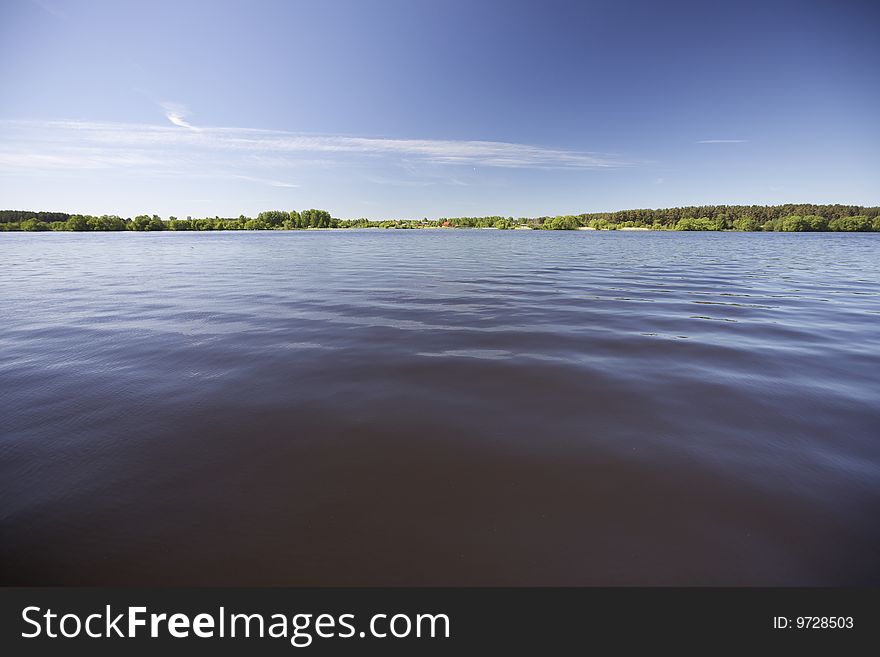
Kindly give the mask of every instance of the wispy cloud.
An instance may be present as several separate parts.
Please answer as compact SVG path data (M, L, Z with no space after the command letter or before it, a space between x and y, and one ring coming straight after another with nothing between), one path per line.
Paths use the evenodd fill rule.
M238 174L232 174L232 177L244 180L251 182L255 182L273 187L284 188L297 188L301 185L277 180Z
M334 135L313 135L281 131L223 127L196 127L188 121L186 107L166 102L162 107L173 126L77 121L0 121L0 143L7 153L18 150L20 155L32 156L49 155L60 163L66 156L73 167L79 164L78 157L85 152L95 165L106 159L109 167L122 154L182 165L204 164L208 160L218 165L238 166L246 159L249 164L263 160L280 165L292 165L317 155L332 162L342 160L347 163L383 158L401 162L512 168L604 169L630 166L634 164L610 155L508 142L470 140L404 139Z
M188 109L182 104L170 102L159 103L165 112L166 117L171 123L179 127L187 128L191 130L199 130L185 119L189 114Z
M11 172L54 170L90 170L128 168L147 168L167 166L168 162L159 157L142 152L113 151L99 148L81 147L59 147L53 150L5 144L0 153L0 171L13 171Z
M743 143L747 143L749 140L739 139L708 139L695 142L701 144L726 144Z

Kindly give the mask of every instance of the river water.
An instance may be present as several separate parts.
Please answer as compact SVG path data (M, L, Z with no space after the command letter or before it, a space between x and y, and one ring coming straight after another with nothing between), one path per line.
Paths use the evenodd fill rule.
M467 585L879 585L880 566L880 235L409 230L226 233L1 234L0 242L0 582L12 584Z

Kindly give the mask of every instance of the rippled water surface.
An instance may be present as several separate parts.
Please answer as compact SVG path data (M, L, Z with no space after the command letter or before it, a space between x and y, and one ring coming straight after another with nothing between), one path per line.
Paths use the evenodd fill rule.
M4 583L385 585L521 584L880 584L880 235L631 233L373 230L328 232L0 235L0 571Z

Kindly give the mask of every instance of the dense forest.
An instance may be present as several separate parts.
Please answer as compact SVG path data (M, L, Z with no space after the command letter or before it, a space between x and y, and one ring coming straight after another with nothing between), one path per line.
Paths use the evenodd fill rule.
M0 231L164 231L274 230L373 228L406 229L431 228L475 228L569 230L582 229L611 230L640 228L645 229L691 231L880 232L880 208L848 205L785 204L772 206L713 205L658 209L641 209L602 213L531 218L518 218L498 216L374 221L363 219L342 220L334 218L325 210L263 211L255 217L222 218L216 217L178 219L174 216L164 219L154 214L125 218L113 215L97 216L56 212L37 212L0 209Z
M694 230L785 231L797 232L812 231L880 231L877 218L880 214L880 207L868 207L848 205L785 204L772 206L752 205L748 206L734 205L696 206L651 210L629 210L607 213L584 214L577 217L580 224L598 228L619 227L645 227L655 229Z

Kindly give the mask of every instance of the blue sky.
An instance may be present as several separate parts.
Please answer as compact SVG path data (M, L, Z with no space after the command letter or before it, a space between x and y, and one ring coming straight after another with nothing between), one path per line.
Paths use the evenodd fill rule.
M711 203L837 202L880 205L880 5L870 1L832 2L529 2L330 0L307 2L2 0L0 14L0 207L133 215L144 212L181 216L252 215L263 209L325 208L340 218L430 217L497 214L523 216Z

